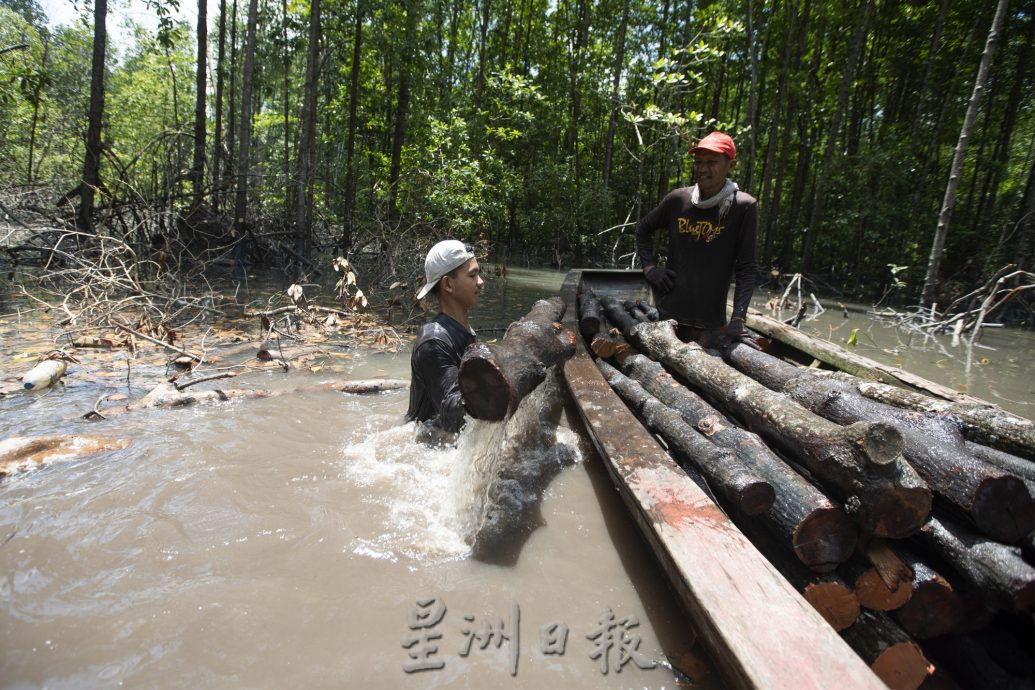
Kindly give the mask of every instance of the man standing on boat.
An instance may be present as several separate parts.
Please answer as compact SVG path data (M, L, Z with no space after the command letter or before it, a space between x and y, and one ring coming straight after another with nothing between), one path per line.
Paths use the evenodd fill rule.
M755 249L757 222L757 201L727 178L736 165L736 147L731 137L721 132L711 132L689 151L694 157L695 185L674 190L635 225L637 251L647 280L653 287L656 303L663 318L677 320L677 334L684 342L693 340L705 347L718 347L723 325L729 339L758 347L746 332L745 320L755 281L756 268ZM654 234L662 229L668 232L667 268L658 264L654 251ZM734 275L736 282L731 321L726 326L726 303L731 279Z
M455 239L438 242L428 253L425 262L426 283L416 295L419 300L431 295L437 298L440 313L423 326L412 352L410 399L405 421L423 422L417 439L425 442L454 440L450 437L462 428L466 412L458 381L458 371L462 356L467 347L475 341L476 335L468 320L468 311L475 306L484 283L477 260L470 248Z

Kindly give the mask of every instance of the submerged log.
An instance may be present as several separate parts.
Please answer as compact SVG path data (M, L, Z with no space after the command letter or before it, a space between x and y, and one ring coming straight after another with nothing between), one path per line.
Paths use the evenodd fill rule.
M684 421L679 415L645 391L639 383L622 374L603 361L598 361L598 366L607 381L626 402L632 410L642 416L650 427L662 435L672 445L685 453L711 484L716 487L740 510L749 515L757 515L766 512L773 503L774 491L770 484L740 464L730 451L718 448Z
M80 435L48 435L50 436L14 437L0 440L0 478L33 469L49 463L73 461L87 455L126 448L130 442L122 439Z
M968 518L984 533L1000 541L1014 543L1030 531L1035 520L1035 503L1021 479L975 458L966 451L961 439L943 419L897 408L866 398L850 380L795 366L745 346L733 346L726 351L726 358L741 371L770 388L787 394L809 410L839 424L866 422L893 423L903 438L905 457L934 492Z
M575 335L558 323L564 311L564 303L558 296L547 300L539 300L525 317L511 324L501 341L494 346L478 342L468 348L461 361L458 380L466 409L473 418L490 421L499 421L515 411L521 400L545 379L547 368L572 356L575 351Z
M852 521L818 489L789 467L758 436L733 424L703 399L673 379L661 365L642 355L635 355L622 360L623 371L666 405L678 412L686 422L702 433L716 445L733 451L740 462L765 479L774 487L775 495L772 509L762 518L773 523L773 530L789 545L802 563L818 572L828 572L851 556L855 548L858 530Z
M894 386L872 382L860 382L859 389L862 394L875 400L918 411L954 415L960 419L968 438L1035 461L1035 422L1013 415L993 406L941 400Z
M1020 554L1020 549L1009 547L989 540L947 519L932 516L917 535L917 540L956 570L962 578L987 597L988 603L997 609L1016 612L1030 610L1035 602L1035 568L1025 563Z
M684 344L676 338L672 321L637 325L632 332L634 342L655 359L665 363L712 398L720 401L752 429L777 445L804 465L820 481L843 500L847 511L867 530L878 536L903 537L915 532L923 523L930 511L932 498L930 490L901 456L901 436L892 426L880 423L860 423L843 427L810 412L785 395L773 391L708 354L694 343Z
M913 572L912 593L908 601L894 612L895 619L909 634L920 639L928 639L953 632L964 622L964 602L948 580L930 567L911 552L902 550L902 554Z
M842 636L861 658L869 664L876 675L892 690L916 690L933 669L919 645L884 613L867 611L862 613L854 625L842 632Z

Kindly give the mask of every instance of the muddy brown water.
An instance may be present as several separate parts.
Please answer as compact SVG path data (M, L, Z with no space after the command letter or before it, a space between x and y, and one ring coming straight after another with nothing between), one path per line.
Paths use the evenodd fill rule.
M472 489L456 451L429 450L412 442L412 429L400 424L407 402L406 390L365 397L320 393L130 414L93 425L67 418L91 409L98 396L117 390L137 397L147 390L147 379L139 371L126 389L124 360L117 377L97 376L84 367L71 366L65 386L44 395L0 400L0 439L16 434L89 433L132 439L127 449L45 468L0 482L0 687L312 688L545 688L676 688L678 678L664 665L646 671L631 663L603 674L591 635L609 606L616 619L636 616L640 653L657 662L676 661L689 675L683 686L712 687L718 682L671 590L630 520L609 478L584 441L562 426L557 440L578 450L575 464L561 471L544 494L535 528L517 537L505 563L473 559L462 537L457 488ZM860 328L858 350L1032 416L1034 336L1014 331L989 331L967 376L960 361L933 347L922 352L863 316L832 311L804 326L843 343L852 328ZM492 278L474 320L476 326L504 326L540 296L557 293L562 273L512 270L506 282ZM437 596L446 613L430 631L442 669L405 673L403 665L411 661L404 637L422 632L408 625L407 608ZM24 371L24 344L54 336L27 317L0 321L0 374ZM341 377L409 377L408 350L392 354L355 352ZM289 388L320 375L255 372L238 384ZM560 622L569 630L563 654L544 654L540 628ZM460 650L482 628L517 634L518 673L509 672L514 639L497 647L495 637L473 638L466 657Z

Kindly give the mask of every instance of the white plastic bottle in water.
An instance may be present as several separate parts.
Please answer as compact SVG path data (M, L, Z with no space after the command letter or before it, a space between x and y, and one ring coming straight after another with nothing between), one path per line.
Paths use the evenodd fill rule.
M22 377L23 386L27 390L41 390L51 386L63 376L67 367L65 360L55 359L51 359L39 363Z

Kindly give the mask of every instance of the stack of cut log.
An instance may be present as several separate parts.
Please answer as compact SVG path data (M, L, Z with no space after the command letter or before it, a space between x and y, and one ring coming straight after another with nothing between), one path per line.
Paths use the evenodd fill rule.
M586 287L579 295L580 327L610 385L695 479L704 483L752 542L892 688L943 687L1031 687L1035 672L1032 612L1035 599L1035 424L994 408L956 404L842 373L799 367L738 343L718 353L678 340L671 322L660 322L651 307L596 295Z

